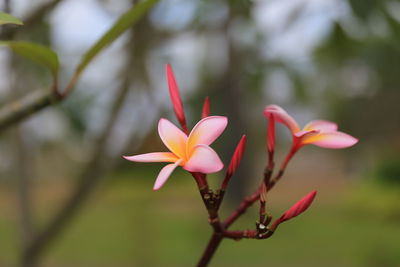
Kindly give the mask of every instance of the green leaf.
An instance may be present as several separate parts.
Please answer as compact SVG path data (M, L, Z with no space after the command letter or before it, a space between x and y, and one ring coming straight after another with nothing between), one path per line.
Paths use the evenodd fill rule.
M11 15L6 13L0 12L0 25L6 24L10 24L23 25L23 22Z
M57 54L49 48L45 46L33 43L20 41L0 41L0 46L4 46L8 47L14 51L14 52L35 62L43 65L50 69L50 70L56 80L59 68L59 62Z
M129 10L121 16L111 28L86 52L82 58L80 63L77 68L76 73L79 75L93 59L98 53L108 46L123 33L137 22L153 5L160 0L146 0L134 5L130 10Z

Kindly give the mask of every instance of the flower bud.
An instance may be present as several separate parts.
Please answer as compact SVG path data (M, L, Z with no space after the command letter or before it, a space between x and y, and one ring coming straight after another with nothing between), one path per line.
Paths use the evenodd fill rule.
M278 225L285 221L289 220L299 215L305 211L310 206L314 199L317 193L317 191L312 191L296 203L279 218L275 221L273 223L271 227L272 232L273 230L274 232Z

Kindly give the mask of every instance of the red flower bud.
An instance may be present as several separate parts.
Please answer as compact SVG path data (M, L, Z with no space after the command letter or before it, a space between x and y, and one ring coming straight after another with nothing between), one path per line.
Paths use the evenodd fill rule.
M232 157L227 171L226 176L221 187L224 191L231 177L234 173L238 167L243 156L245 148L246 142L246 137L247 136L243 135L238 144Z
M291 219L299 215L305 211L310 206L314 199L317 193L317 191L312 191L296 203L288 210L278 219L272 224L271 229L274 232L277 227L277 226L283 222Z
M202 110L201 118L204 118L209 116L210 110L210 106L209 97L207 96L204 101L204 102Z
M167 63L166 68L167 78L169 89L170 96L174 111L178 120L184 131L184 132L188 133L184 111L182 101L180 95L178 86L175 79L173 71L170 65L168 64Z

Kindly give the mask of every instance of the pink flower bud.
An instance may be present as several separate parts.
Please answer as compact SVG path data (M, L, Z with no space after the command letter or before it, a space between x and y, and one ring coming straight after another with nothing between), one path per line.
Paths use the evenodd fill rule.
M247 136L243 135L238 144L232 157L227 171L226 176L221 187L223 189L225 189L231 177L234 173L238 167L243 156L245 148L246 142L246 137Z
M204 102L202 110L201 118L204 118L209 116L210 110L210 106L209 97L207 96L204 101Z
M173 108L177 118L185 133L188 133L184 111L182 101L180 95L178 86L175 79L173 71L170 65L168 64L167 63L166 68L167 78L171 100L173 105Z
M272 160L274 152L275 140L275 124L274 115L272 114L269 118L268 123L267 142L267 146L270 157L270 160Z
M271 229L274 232L277 227L277 226L283 222L291 219L299 215L305 211L310 206L314 199L317 193L317 191L312 191L296 203L288 210L278 219L272 224Z

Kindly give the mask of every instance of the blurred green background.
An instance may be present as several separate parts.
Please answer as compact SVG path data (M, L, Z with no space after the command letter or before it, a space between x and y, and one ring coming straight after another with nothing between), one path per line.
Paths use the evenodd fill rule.
M88 181L82 201L40 253L38 266L194 266L207 242L212 229L207 225L207 216L192 178L182 170L176 171L160 192L151 190L155 178L163 164L140 164L124 161L120 156L166 150L159 139L156 127L159 117L165 117L176 123L168 95L164 65L171 62L180 87L190 127L198 121L204 96L211 96L211 114L229 116L229 126L213 146L227 164L241 134L247 134L248 146L244 159L231 184L221 213L223 218L233 210L242 197L253 192L262 178L266 157L266 121L261 111L268 104L280 104L302 125L313 119L324 119L338 122L340 129L360 139L356 146L343 150L327 150L309 146L302 149L289 165L286 175L269 196L268 208L276 218L310 190L319 190L315 202L305 214L282 225L269 240L224 240L209 266L400 266L400 2L393 0L271 0L267 1L221 0L162 0L140 22L96 59L82 78L73 94L64 103L48 108L0 135L0 266L17 266L29 243L44 230L84 181ZM83 53L136 1L86 0L54 0L50 1L0 0L0 8L24 20L24 27L1 26L0 39L29 40L51 46L59 54L62 66L61 84L65 84ZM0 105L49 85L51 77L46 70L4 50L0 50ZM282 127L278 127L277 162L283 158L290 145L290 134ZM234 224L231 229L253 228L258 215L255 207ZM223 177L223 173L210 176L211 183L217 185Z

